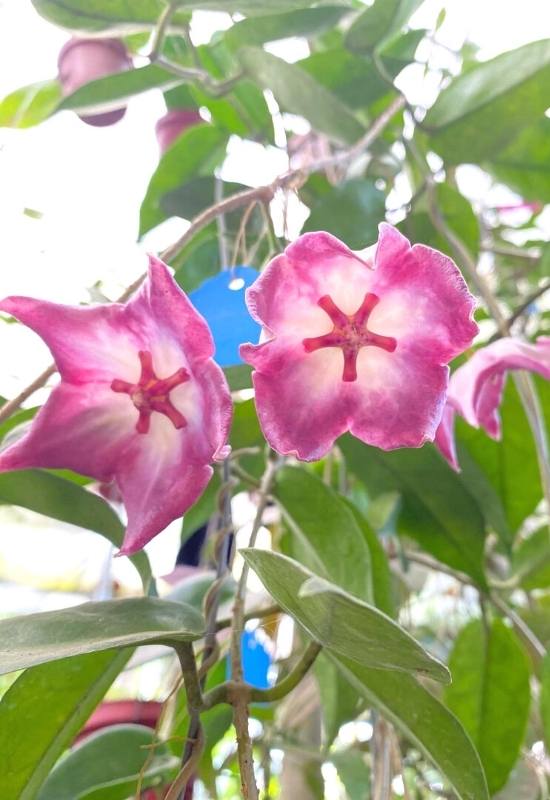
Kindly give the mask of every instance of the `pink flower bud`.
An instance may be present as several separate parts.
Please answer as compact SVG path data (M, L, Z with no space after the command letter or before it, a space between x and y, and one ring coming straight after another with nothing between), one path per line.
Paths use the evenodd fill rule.
M86 39L72 38L64 45L59 54L58 59L59 80L61 84L63 95L70 95L80 87L94 80L113 74L127 70L132 67L132 62L123 43L116 39ZM117 122L125 115L126 106L99 114L79 116L85 123L96 126L108 126Z
M161 156L170 147L174 140L180 136L187 129L203 121L197 109L189 108L171 109L162 117L156 123L155 130L160 150Z

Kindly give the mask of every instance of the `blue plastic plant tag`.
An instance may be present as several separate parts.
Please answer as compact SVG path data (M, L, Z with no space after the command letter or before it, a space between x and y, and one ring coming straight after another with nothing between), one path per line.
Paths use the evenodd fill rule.
M247 631L246 629L242 634L241 639L241 651L243 670L243 676L245 681L256 688L263 689L269 688L271 685L268 675L272 660L271 656L258 635L258 630ZM231 676L231 663L228 657L227 664L227 674L230 679Z
M245 266L238 266L230 270L224 271L208 279L189 295L192 303L205 318L212 332L215 344L215 361L222 367L229 367L243 363L239 353L239 344L247 342L258 343L261 328L251 317L245 305L245 289L253 283L260 274L255 269Z

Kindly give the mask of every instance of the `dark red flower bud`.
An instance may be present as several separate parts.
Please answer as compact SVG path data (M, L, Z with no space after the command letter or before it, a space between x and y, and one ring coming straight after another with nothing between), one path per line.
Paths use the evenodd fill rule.
M88 39L72 38L64 45L59 54L58 61L59 78L62 88L63 95L69 95L88 82L132 68L132 62L123 43L116 39ZM91 115L79 116L85 123L96 126L108 126L117 122L125 115L126 106L103 113Z
M160 149L161 155L167 150L176 138L189 128L204 121L196 108L180 108L170 110L162 117L157 122L155 128L156 134Z

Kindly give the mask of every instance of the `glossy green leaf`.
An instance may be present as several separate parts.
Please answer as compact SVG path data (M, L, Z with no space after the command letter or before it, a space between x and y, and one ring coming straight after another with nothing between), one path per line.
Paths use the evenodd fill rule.
M29 85L16 90L5 97L0 103L0 127L21 128L26 128L36 125L48 118L54 111L61 98L61 87L57 80L52 80Z
M355 660L359 663L382 669L417 672L443 682L449 681L449 674L445 666L426 651L404 630L378 610L354 597L337 586L318 576L286 556L267 551L242 548L241 553L249 565L257 574L268 591L279 605L303 626L307 633L330 651Z
M550 529L546 525L534 532L520 542L513 553L512 568L514 575L518 580L521 587L528 591L540 588L544 589L550 587Z
M376 0L373 4L364 9L355 20L348 30L345 41L347 47L351 50L362 53L374 50L400 30L423 0Z
M278 500L296 543L291 549L298 559L314 572L326 578L360 598L373 603L373 596L369 548L352 512L329 486L312 474L301 468L286 467L278 473L274 490L274 494Z
M106 538L117 547L121 546L124 534L124 528L119 518L108 504L103 499L71 481L41 470L23 470L0 474L0 501L13 505L20 506L54 519L97 532ZM148 559L144 551L129 557L138 571L146 591L151 581L151 572Z
M272 14L260 17L246 19L236 23L224 35L225 42L232 48L238 48L242 46L254 46L288 37L305 36L313 35L335 26L345 15L350 13L351 9L344 6L328 5L315 8L301 9L283 14Z
M357 691L345 678L334 664L325 654L321 653L316 660L313 669L319 689L323 722L324 743L328 746L333 742L343 724L352 720L356 719L362 709L363 704Z
M295 113L306 118L314 128L324 133L336 141L347 143L355 142L364 133L364 129L352 112L338 97L327 90L296 64L291 64L259 48L248 47L241 50L239 56L243 66L250 78L265 88L271 90L284 111Z
M470 739L457 719L438 700L409 674L367 668L348 658L330 656L347 678L374 708L378 709L408 740L422 751L449 782L460 800L488 800L487 785L479 757Z
M69 608L0 619L0 674L72 656L130 646L159 643L170 644L195 640L203 636L204 622L200 613L191 606L151 597L141 597L100 602L91 602Z
M504 183L520 194L526 200L544 203L550 203L550 119L544 117L536 123L522 131L511 143L484 164L484 168L500 181Z
M0 749L3 761L2 796L5 800L33 800L54 764L70 744L130 657L132 650L83 655L34 667L21 674L0 701Z
M338 185L322 197L312 209L309 217L304 224L303 232L325 230L343 240L352 249L359 250L376 241L378 234L378 225L385 212L385 194L376 188L373 182L362 178L355 178Z
M179 187L209 167L213 168L215 161L220 160L226 141L226 135L215 127L205 124L192 127L176 140L163 156L151 178L140 211L140 236L163 221L166 217L161 205L162 196Z
M163 0L134 0L130 3L125 0L32 0L35 9L43 17L56 25L76 32L87 33L114 32L126 34L143 30L149 30L155 26L164 7ZM172 19L172 26L183 26L189 19L189 12L178 12Z
M407 449L385 452L365 445L349 436L340 438L339 443L350 469L362 480L370 494L374 496L391 491L398 491L402 497L402 506L398 521L398 531L416 540L422 547L444 563L469 575L481 586L485 586L486 581L483 569L485 528L483 516L477 502L461 481L460 477L450 469L446 469L438 452L431 445L418 449Z
M426 116L423 125L431 134L431 145L451 165L466 162L478 163L491 158L506 146L524 129L541 118L550 103L550 39L527 44L515 50L504 53L461 74L442 92Z
M96 732L74 748L56 767L48 777L36 800L124 800L134 794L141 773L143 778L142 789L158 783L166 785L167 780L178 768L178 760L170 755L167 746L157 742L155 730L140 725L127 724L113 726ZM151 744L156 744L152 758L150 751Z
M350 502L344 499L345 503L352 513L359 528L363 535L369 551L370 559L373 598L372 602L378 608L389 616L396 617L395 601L392 589L392 576L388 559L385 550L376 533L371 527L364 515Z
M181 78L176 77L171 73L156 65L151 64L144 67L115 74L89 82L66 97L60 102L57 110L73 110L79 112L104 112L125 104L132 97L154 88L159 88L165 91L181 83Z
M445 698L449 707L461 721L477 748L486 774L490 792L494 793L504 785L519 755L526 729L530 703L529 664L527 656L512 630L506 627L501 620L495 619L486 631L482 620L474 620L461 631L455 642L449 661L454 683L446 689Z

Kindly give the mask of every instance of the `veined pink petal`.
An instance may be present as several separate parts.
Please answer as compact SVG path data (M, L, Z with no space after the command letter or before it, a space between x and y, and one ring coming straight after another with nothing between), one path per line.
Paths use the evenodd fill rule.
M37 414L28 433L0 454L0 471L33 468L66 468L94 478L100 481L110 481L114 477L121 454L135 436L135 426L138 415L136 409L128 407L128 399L116 394L105 384L88 383L79 385L62 382L53 389L47 402Z
M484 428L490 437L496 439L500 438L500 416L498 410L502 397L507 371L519 369L535 372L550 380L550 337L541 337L533 344L511 337L505 337L487 346L480 349L463 365L453 373L450 383L449 396L458 411L471 426Z
M447 361L469 346L478 328L472 320L474 300L454 263L437 251L411 244L392 227L383 223L372 269L370 251L364 261L335 238L324 233L305 234L273 260L246 295L251 314L263 325L267 340L260 345L243 344L240 355L257 370L253 374L258 414L264 433L274 449L309 461L321 457L345 430L368 443L384 449L421 446L426 440L433 440L442 415L448 379Z
M200 496L212 474L211 462L227 455L226 443L232 415L231 395L222 371L212 360L213 342L207 325L174 281L165 265L151 256L148 277L137 295L127 305L115 304L90 308L69 307L22 298L9 298L0 303L0 309L12 313L39 333L51 348L62 379L24 437L0 454L0 471L30 467L69 468L102 481L116 480L128 513L128 528L122 552L133 553L181 514Z

